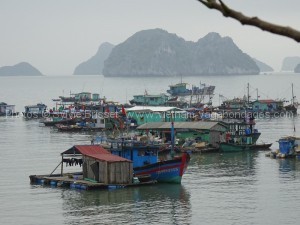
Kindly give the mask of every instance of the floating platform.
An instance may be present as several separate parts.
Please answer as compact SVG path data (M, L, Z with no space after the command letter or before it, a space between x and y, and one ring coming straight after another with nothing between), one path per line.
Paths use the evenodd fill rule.
M279 150L275 150L277 151L272 151L265 154L266 157L283 159L290 158L295 158L299 160L300 160L300 152L299 152L292 154L284 154L279 152Z
M68 173L70 174L64 174L62 177L60 174L50 175L52 176L46 175L31 175L29 176L31 185L47 185L53 187L59 187L75 189L86 190L108 189L115 189L120 188L133 187L156 184L157 182L156 180L144 181L138 181L133 183L127 184L109 184L99 183L96 181L89 179L85 179L83 180L81 175L76 174L72 174Z

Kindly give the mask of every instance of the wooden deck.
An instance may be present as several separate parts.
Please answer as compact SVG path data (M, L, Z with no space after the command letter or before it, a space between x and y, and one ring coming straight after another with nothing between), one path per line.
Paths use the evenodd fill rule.
M95 181L84 180L79 178L79 180L76 174L72 177L71 178L69 173L63 176L57 175L31 175L29 176L31 185L32 184L43 185L47 185L51 186L68 188L85 190L106 189L112 189L129 187L133 187L147 185L152 185L156 183L158 182L154 180L153 180L145 182L134 183L128 184L109 184L99 183Z

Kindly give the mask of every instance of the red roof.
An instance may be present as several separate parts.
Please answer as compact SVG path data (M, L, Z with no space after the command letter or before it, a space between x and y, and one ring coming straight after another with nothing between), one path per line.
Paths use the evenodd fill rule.
M84 155L92 158L93 158L97 160L111 162L131 162L130 160L123 158L119 156L115 155L108 153L110 154L88 154Z
M97 145L75 145L74 148L76 148L80 153L84 155L89 154L112 154L109 152L101 146Z
M123 158L119 156L115 155L112 154L102 147L98 145L76 145L62 153L63 154L80 154L96 159L101 161L114 162L119 162L123 161L131 162L130 160Z
M74 146L60 154L83 154L85 155L86 153L103 154L110 154L110 152L109 152L102 147L98 145L74 145Z

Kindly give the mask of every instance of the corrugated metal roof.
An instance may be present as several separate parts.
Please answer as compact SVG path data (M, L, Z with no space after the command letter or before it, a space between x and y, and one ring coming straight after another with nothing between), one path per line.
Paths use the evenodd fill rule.
M87 156L93 158L97 160L109 162L131 162L131 161L125 158L123 158L119 156L111 154L87 154L84 156Z
M174 128L177 129L189 129L208 130L214 130L214 127L218 125L220 125L226 127L224 125L217 122L200 121L198 122L174 122ZM169 122L150 122L152 123L147 123L139 126L137 129L141 130L152 129L170 129L171 127L171 123Z
M76 145L60 154L80 154L96 159L101 161L114 162L125 162L123 161L131 162L130 160L123 158L119 156L115 155L112 154L102 147L98 145Z
M94 154L110 154L110 152L109 152L102 147L97 145L74 145L74 146L60 154L81 154L86 155L87 153Z
M179 108L173 107L168 107L152 106L135 106L131 108L127 108L126 111L128 112L132 111L147 112L165 112L173 110L176 111L185 111Z

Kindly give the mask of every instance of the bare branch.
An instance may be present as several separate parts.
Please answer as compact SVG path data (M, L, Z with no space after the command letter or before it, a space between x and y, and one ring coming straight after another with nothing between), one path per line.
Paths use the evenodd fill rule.
M243 25L249 25L257 27L265 31L266 31L283 36L293 39L297 42L300 42L300 31L294 29L290 27L282 26L264 21L260 19L257 17L250 17L246 16L240 12L234 10L230 8L221 0L196 0L203 4L207 7L211 9L215 9L221 12L225 17L229 17L233 18L237 20Z

